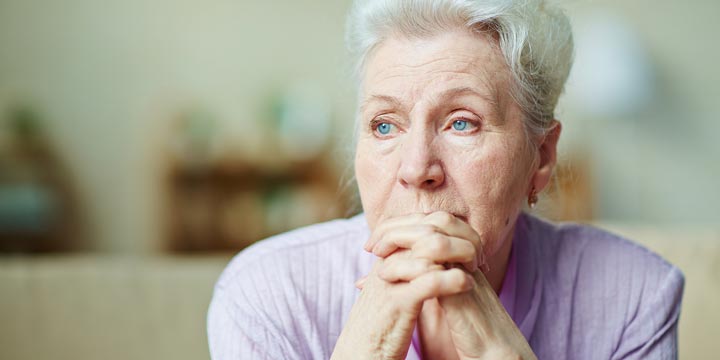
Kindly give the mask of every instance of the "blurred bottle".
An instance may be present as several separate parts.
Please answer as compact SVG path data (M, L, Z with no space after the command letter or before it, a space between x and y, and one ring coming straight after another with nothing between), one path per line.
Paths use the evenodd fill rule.
M212 114L208 111L198 108L182 113L177 120L175 133L173 135L173 152L178 165L185 169L202 172L207 170L216 156L217 136L217 124Z
M66 175L43 133L38 115L32 108L25 106L18 106L10 109L5 118L5 126L8 130L6 136L6 144L0 151L0 252L41 252L71 250L77 247L77 222L75 209Z
M316 84L309 81L295 83L287 87L281 96L275 99L274 103L275 117L274 121L275 130L274 134L277 136L276 145L281 151L282 156L291 162L311 161L323 156L328 147L333 124L331 120L330 101L326 93Z

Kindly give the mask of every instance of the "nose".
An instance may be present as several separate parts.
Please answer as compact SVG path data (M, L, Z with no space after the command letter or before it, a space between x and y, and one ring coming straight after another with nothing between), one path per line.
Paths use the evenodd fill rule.
M432 147L432 135L424 134L419 132L416 134L409 134L402 145L404 150L401 154L401 164L399 169L398 178L399 183L404 187L426 190L432 190L442 186L445 180L445 175L442 163Z

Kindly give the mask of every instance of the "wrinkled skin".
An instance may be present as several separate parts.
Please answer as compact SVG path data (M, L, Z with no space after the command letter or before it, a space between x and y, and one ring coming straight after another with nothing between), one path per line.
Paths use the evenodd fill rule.
M333 358L405 358L415 324L419 326L425 357L454 359L509 358L534 358L531 349L497 298L506 270L515 222L523 204L532 189L541 190L547 185L553 168L560 125L555 121L546 135L538 139L526 137L521 111L509 93L511 77L494 37L457 29L427 38L389 37L374 50L367 61L362 86L355 171L365 215L372 233L365 248L380 257L370 274L357 285L363 289L337 344ZM347 352L351 343L355 350Z

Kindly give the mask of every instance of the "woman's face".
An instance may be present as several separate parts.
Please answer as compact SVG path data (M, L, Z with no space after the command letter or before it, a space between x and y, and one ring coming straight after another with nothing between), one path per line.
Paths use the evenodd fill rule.
M492 37L459 30L424 39L389 38L379 45L368 59L361 89L358 137L355 161L355 172L366 217L371 229L384 219L412 213L449 212L469 223L484 241L486 256L495 255L510 235L519 211L530 190L530 180L537 167L533 161L537 152L528 149L520 111L509 94L510 74Z

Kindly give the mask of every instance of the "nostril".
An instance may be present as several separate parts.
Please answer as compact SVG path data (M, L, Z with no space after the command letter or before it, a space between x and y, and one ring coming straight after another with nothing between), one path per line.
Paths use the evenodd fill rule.
M403 162L398 170L397 176L397 180L400 185L407 188L414 187L419 188L432 189L441 186L444 181L445 175L441 165L435 160L427 155L421 157L413 158Z

